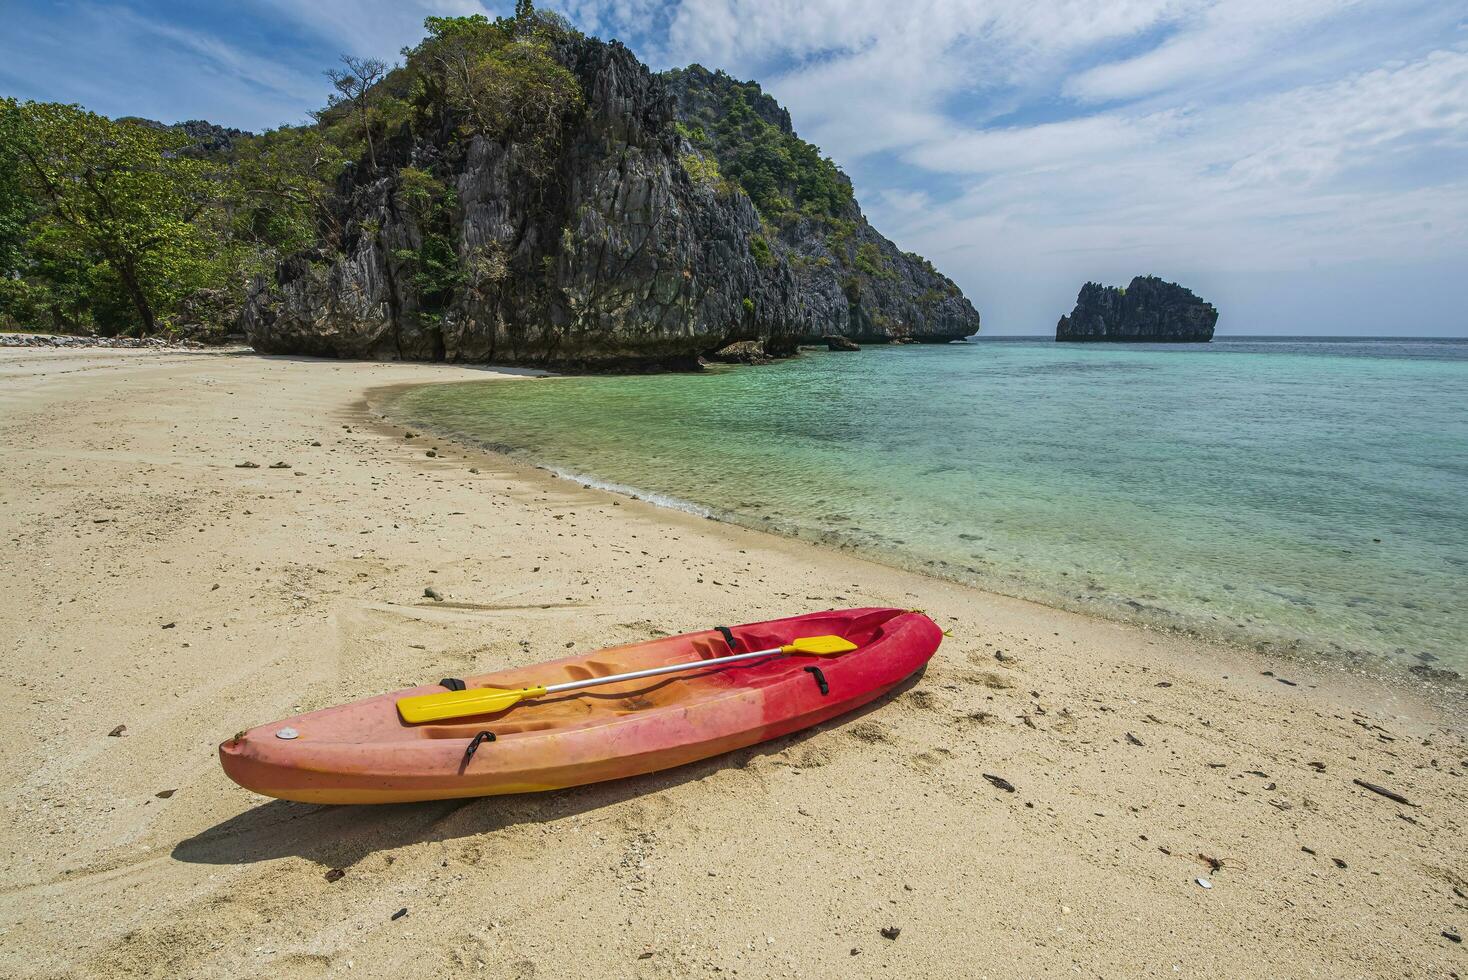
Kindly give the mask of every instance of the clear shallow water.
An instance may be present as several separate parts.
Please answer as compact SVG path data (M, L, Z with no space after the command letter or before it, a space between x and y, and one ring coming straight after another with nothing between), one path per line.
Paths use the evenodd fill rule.
M406 392L390 409L396 419L510 452L554 469L704 509L726 519L858 549L887 560L1053 604L1284 650L1321 654L1338 663L1468 672L1468 341L1220 338L1210 345L1064 345L1045 340L1005 339L942 347L869 348L857 355L813 353L767 368L717 370L694 375L562 378L512 384L488 382L424 387Z

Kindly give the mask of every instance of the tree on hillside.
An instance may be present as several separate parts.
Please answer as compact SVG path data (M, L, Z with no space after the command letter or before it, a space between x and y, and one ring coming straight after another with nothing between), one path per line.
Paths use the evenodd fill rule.
M531 172L543 172L559 139L562 120L585 105L578 78L554 57L550 41L570 29L554 18L537 14L527 3L522 19L489 20L481 15L462 17L429 17L424 21L429 35L416 48L406 49L407 67L415 81L415 98L420 114L438 120L446 115L457 122L462 131L517 143L525 153L523 163Z
M21 178L21 141L26 138L17 103L7 99L0 102L0 279L12 279L19 275L24 254L25 230L34 208Z
M26 227L27 247L54 284L77 292L76 276L83 276L99 289L115 286L135 313L134 327L147 334L157 330L159 313L208 280L215 249L200 218L220 199L219 165L181 153L191 141L185 133L139 123L114 121L72 105L7 101L4 113L17 138L7 141L18 165L17 180L34 208ZM130 324L115 315L104 326L116 333Z
M380 60L342 55L341 60L346 70L332 69L325 72L338 92L328 97L329 105L334 106L342 105L358 117L365 137L370 165L374 173L378 168L373 137L373 111L376 95L376 86L386 75L388 66Z
M232 235L266 252L271 259L324 242L332 248L339 247L342 231L341 220L332 207L334 182L346 163L346 154L318 127L283 128L238 140L230 165L231 178L229 203Z

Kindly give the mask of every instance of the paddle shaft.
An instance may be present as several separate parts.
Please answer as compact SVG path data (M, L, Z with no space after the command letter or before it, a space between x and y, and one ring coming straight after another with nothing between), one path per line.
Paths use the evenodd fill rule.
M698 668L715 666L782 654L781 646L768 649L647 669L546 686L545 694L552 694L605 684L651 677Z

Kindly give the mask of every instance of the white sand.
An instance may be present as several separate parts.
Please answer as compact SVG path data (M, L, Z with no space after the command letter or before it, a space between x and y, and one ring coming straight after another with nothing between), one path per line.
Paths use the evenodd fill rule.
M8 350L0 352L0 658L3 674L0 972L8 976L764 977L1109 975L1218 976L1444 976L1468 973L1468 953L1440 933L1468 931L1464 822L1468 819L1468 744L1425 705L1374 688L1174 637L995 596L630 501L425 437L407 441L367 415L364 391L382 385L497 376L477 369L160 352ZM898 696L830 727L655 776L546 795L380 808L326 808L268 801L230 784L215 761L215 745L234 731L288 714L410 684L675 632L859 603L923 607L952 633L924 676ZM1353 785L1353 777L1395 788L1420 806L1403 807ZM1006 777L1018 792L1000 792L982 774Z

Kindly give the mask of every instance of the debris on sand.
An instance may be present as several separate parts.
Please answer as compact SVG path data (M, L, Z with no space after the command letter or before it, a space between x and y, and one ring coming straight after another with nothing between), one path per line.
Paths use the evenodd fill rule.
M1400 804L1410 806L1414 805L1404 796L1390 789L1356 778L1352 781L1356 785Z

